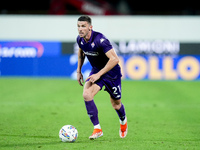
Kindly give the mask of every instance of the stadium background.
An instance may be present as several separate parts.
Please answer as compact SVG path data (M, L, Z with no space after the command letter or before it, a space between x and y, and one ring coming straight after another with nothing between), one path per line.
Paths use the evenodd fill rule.
M0 150L11 150L15 149L26 150L41 149L46 150L85 150L104 149L115 150L122 149L131 150L136 149L141 150L169 150L174 149L178 150L189 149L198 150L200 145L200 111L199 90L200 84L199 80L200 46L200 12L199 5L192 1L179 2L173 1L155 1L109 0L40 0L29 1L21 0L0 0L0 7ZM119 119L110 104L108 92L99 92L95 97L95 102L98 108L100 122L104 133L104 137L91 142L87 137L92 134L93 128L86 111L82 93L83 87L79 86L76 80L70 80L76 78L77 52L76 38L78 34L77 29L77 18L84 13L92 16L94 29L103 33L110 39L116 51L119 55L123 73L122 90L122 97L128 119L129 132L125 140L119 138ZM72 124L77 128L79 133L77 141L73 144L62 143L58 137L59 129L66 124ZM87 60L83 67L84 76L87 76L90 67Z
M0 76L4 76L59 77L76 78L76 69L77 61L76 54L77 50L76 37L78 35L76 25L78 16L82 14L92 15L94 30L104 33L111 41L116 51L120 57L120 65L122 66L123 76L124 79L141 80L200 80L200 16L199 18L200 10L195 3L179 4L175 4L170 1L161 4L152 2L143 3L126 0L110 1L99 0L95 1L70 0L34 1L26 2L27 1L1 1L0 30ZM89 61L86 61L82 70L85 77L87 76L90 69Z

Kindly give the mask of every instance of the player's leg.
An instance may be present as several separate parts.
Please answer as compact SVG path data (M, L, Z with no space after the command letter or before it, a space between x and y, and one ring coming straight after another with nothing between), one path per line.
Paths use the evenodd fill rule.
M93 98L94 100L94 96L98 93L101 88L96 84L91 83L93 82L87 81L85 84L83 92L83 96L85 103L86 108L88 115L90 118L90 119L94 126L94 130L92 135L88 138L93 139L95 139L99 137L103 136L103 133L99 123L98 114L98 110L95 104Z
M120 123L120 127L119 134L121 138L125 138L127 134L128 130L127 119L124 106L121 102L121 99L119 99L117 100L111 97L110 98L112 106L116 111L119 117Z
M120 123L120 129L119 133L121 138L122 138L126 137L128 129L127 123L127 119L124 106L121 102L121 77L118 78L114 80L104 79L104 84L106 87L106 89L105 89L110 95L110 99L112 106L116 111L119 117Z

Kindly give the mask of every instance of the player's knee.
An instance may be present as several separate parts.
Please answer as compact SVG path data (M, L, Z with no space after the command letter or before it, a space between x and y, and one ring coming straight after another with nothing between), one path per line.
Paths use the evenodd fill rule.
M121 99L117 100L116 100L112 98L111 97L111 102L112 106L115 110L119 110L121 107Z
M120 106L118 105L113 105L113 107L115 110L119 110L120 108Z
M85 101L89 101L93 99L92 94L91 96L91 92L90 92L86 90L86 91L83 92L83 97Z
M112 103L112 107L116 110L119 110L121 107L121 103Z

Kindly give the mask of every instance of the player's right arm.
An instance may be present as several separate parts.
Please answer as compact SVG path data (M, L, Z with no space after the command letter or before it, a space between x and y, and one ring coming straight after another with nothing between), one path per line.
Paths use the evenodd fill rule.
M85 55L82 49L80 47L79 49L78 54L78 58L77 73L77 80L79 84L79 85L83 86L83 81L84 83L83 76L81 70L82 67L84 62L85 56Z

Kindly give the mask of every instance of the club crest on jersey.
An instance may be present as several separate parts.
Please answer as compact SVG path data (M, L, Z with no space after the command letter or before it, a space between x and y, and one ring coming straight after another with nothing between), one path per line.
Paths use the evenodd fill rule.
M91 45L93 49L95 45L94 43L94 41Z

